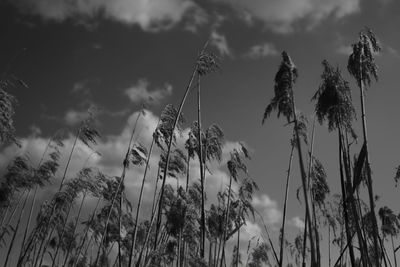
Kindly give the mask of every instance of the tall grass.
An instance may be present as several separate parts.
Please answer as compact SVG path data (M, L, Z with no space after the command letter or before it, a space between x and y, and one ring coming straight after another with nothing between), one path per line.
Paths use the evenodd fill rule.
M208 93L202 82L207 76L220 68L218 58L210 52L206 43L195 59L186 88L177 108L170 104L163 109L149 144L140 144L138 121L147 119L144 107L138 112L124 151L119 151L122 155L119 177L111 177L86 161L81 169L74 174L71 167L77 154L77 146L86 146L93 154L97 153L96 146L101 134L93 127L93 113L78 126L69 147L64 147L66 137L58 134L48 140L37 163L26 154L13 158L5 169L0 186L0 249L4 258L0 262L4 266L130 266L142 267L147 266L197 266L220 267L231 265L255 267L262 266L345 266L349 260L351 266L397 266L397 238L400 231L400 216L387 206L379 209L380 226L375 213L375 200L372 183L366 121L365 89L378 74L373 55L381 49L376 38L370 29L364 29L359 35L348 62L348 69L360 90L363 143L360 150L355 153L353 124L357 123L351 95L350 83L344 80L339 67L334 67L324 60L320 84L312 98L315 103L314 122L309 143L306 117L297 110L294 89L299 76L297 68L287 52L282 52L282 60L272 84L274 96L265 109L263 124L274 110L279 117L283 115L291 127L292 137L283 197L283 214L280 231L271 231L263 216L253 205L257 187L246 164L251 159L249 151L243 143L238 143L228 154L224 149L224 132L216 123L204 128L201 96ZM330 177L329 184L337 183L341 192L331 194L325 169L314 153L315 119L337 133L338 156L337 177ZM10 92L10 77L4 76L0 83L0 146L12 146L19 150L13 119L16 100ZM294 167L292 163L296 156L299 163L301 187L298 191L298 198L304 206L304 230L293 241L286 231L288 206L292 199L289 190ZM209 189L207 179L215 167L226 170L229 180L215 196ZM197 90L196 120L187 124L182 111L190 108L186 104L192 90ZM261 236L254 236L244 245L242 232L249 221L263 225ZM136 203L130 203L134 198L125 187L128 179L139 183ZM58 188L45 202L38 203L38 197L47 188ZM365 188L368 194L368 206L359 195ZM324 255L321 243L328 241L328 255ZM155 183L151 195L147 196L146 185ZM389 242L391 258L384 246ZM195 172L190 166L197 165L200 170ZM176 179L176 186L171 186L170 179ZM130 178L130 173L142 173L138 176ZM340 255L336 260L332 255Z

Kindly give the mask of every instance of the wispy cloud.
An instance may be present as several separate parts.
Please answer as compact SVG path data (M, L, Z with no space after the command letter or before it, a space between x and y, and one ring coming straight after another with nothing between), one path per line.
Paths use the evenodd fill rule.
M16 0L11 2L24 12L40 16L44 19L61 22L69 18L75 19L78 24L91 26L86 21L95 21L100 17L132 25L138 25L144 30L153 32L171 29L179 23L184 21L184 28L192 31L196 31L197 26L205 23L210 13L199 6L196 0L153 0L149 1L137 0L24 0ZM215 0L208 0L213 4L222 2L232 7L246 23L251 24L253 20L261 21L269 28L277 32L286 33L293 31L298 21L303 20L307 29L312 28L328 17L339 19L360 11L360 0L324 0L320 1L312 0ZM385 3L389 0L380 0Z
M250 240L255 237L261 237L262 235L262 230L260 226L256 223L254 223L250 221L248 221L242 228L241 230L240 241L248 242Z
M126 108L118 110L110 110L90 102L89 108L85 109L75 109L71 108L66 112L62 121L69 126L74 126L79 124L83 121L87 119L92 116L96 125L100 125L101 123L99 119L100 116L121 117L128 115L130 110Z
M140 26L143 30L152 31L166 30L171 28L186 18L188 22L194 24L204 22L198 19L201 14L201 8L191 0L153 0L149 1L135 0L87 0L83 1L79 0L17 0L12 3L25 12L41 16L44 19L62 22L68 18L90 19L94 19L101 16L113 20L128 24L135 24Z
M270 56L274 56L279 54L278 50L275 47L272 43L265 42L267 43L265 43L252 46L249 50L244 56L253 59L257 59L266 57Z
M232 54L231 49L230 49L226 38L224 34L221 34L216 31L217 30L213 30L211 34L210 41L210 45L214 46L217 49L221 56L232 56Z
M79 111L71 109L72 110L68 110L65 115L64 118L65 123L70 126L73 126L78 124L89 117L89 116L88 112L84 111Z
M103 49L103 45L100 43L93 43L92 46L93 49L98 50L102 50Z
M273 200L266 194L262 194L261 196L257 196L253 198L253 200L252 204L257 208L262 211L262 213L266 222L267 223L274 226L281 220L282 214L278 207L277 202Z
M359 11L360 9L360 0L335 0L337 1L327 0L318 1L312 0L250 0L213 0L215 1L227 3L237 10L240 13L245 13L246 15L241 17L246 19L247 22L254 19L264 22L267 27L278 32L285 33L293 31L295 24L300 20L305 20L308 28L316 25L328 17L341 18Z
M164 87L158 88L151 90L149 88L150 83L145 79L140 79L136 84L125 90L125 93L133 103L140 104L140 103L153 104L158 104L162 100L172 94L173 88L171 84L165 83Z
M99 84L100 81L97 79L91 79L87 78L76 82L73 84L71 92L73 94L78 94L86 96L91 96L91 91L93 86Z
M387 46L386 49L388 53L396 58L400 58L400 52L394 48L390 46Z
M352 49L351 45L340 45L336 50L337 53L340 54L348 56L352 53Z

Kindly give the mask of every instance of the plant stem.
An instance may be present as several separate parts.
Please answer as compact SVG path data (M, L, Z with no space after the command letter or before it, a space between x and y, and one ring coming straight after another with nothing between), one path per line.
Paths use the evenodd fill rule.
M310 231L308 235L310 240L311 256L311 267L315 267L318 266L315 256L314 233L312 230L312 219L310 211L310 206L308 193L307 178L305 171L301 145L300 135L299 135L297 118L295 106L295 101L294 96L293 89L292 87L291 93L292 103L293 115L295 127L294 131L295 131L297 149L299 158L299 162L301 175L303 191L305 201L306 211L306 215L309 219L308 222Z
M24 196L26 192L27 194L26 190L21 193L19 198L8 219L5 225L6 226L2 226L2 232L0 234L0 240L2 240L4 235L5 235L6 231L5 229L10 225L10 223L14 217L18 209L19 205L23 199L23 195ZM4 217L3 219L5 219Z
M29 196L28 192L25 197L23 205L21 209L17 223L15 228L13 232L13 234L8 250L5 261L3 266L6 267L13 247L16 236L19 229L20 224L23 213L24 213L25 205Z
M108 213L105 225L103 234L102 234L100 243L95 262L96 267L97 266L100 255L101 250L106 234L112 211L114 205L120 190L121 186L123 183L125 178L127 166L129 161L129 155L131 151L131 147L134 135L136 130L137 124L141 114L142 109L138 114L133 128L131 134L127 150L123 163L123 168L122 173L119 180L116 192L113 195L109 212ZM122 197L122 192L120 195L121 199ZM120 228L119 231L120 233Z
M20 258L23 252L23 248L25 244L31 221L34 207L35 205L38 189L39 186L36 184L35 186L34 193L32 201L29 212L28 219L25 227L24 234L21 245L21 249L19 254L19 258ZM38 164L38 167L36 168L40 168L41 165L53 139L54 138L50 138L48 143L47 143L46 147Z
M198 130L199 154L200 175L201 181L201 235L200 252L200 256L203 260L204 259L205 253L205 197L204 193L205 183L205 176L203 170L204 169L203 164L203 149L201 131L201 96L200 75L197 76L198 80L197 92L198 112Z
M290 179L291 175L291 171L292 161L293 157L294 145L291 145L291 150L289 160L289 164L287 172L286 182L285 191L284 205L281 232L280 249L279 266L282 267L283 265L283 253L285 229L286 215L288 196Z
M67 173L72 157L74 151L78 140L81 133L81 126L78 130L74 140L74 142L69 155L64 171L58 191L59 192L61 191L66 177ZM49 226L54 214L56 206L53 202L51 205L51 211L48 217L48 220L44 219L39 223L38 228L45 227L45 232L47 232ZM33 243L35 236L33 236L25 249L25 250L21 257L19 259L17 265L17 267L21 266L23 262L27 252L29 251L30 247ZM44 240L46 239L46 235L44 237L39 248L39 254L40 252L41 247L42 248ZM44 251L41 258L41 262L42 262L45 251ZM51 229L49 239L51 238L51 234L54 232ZM35 262L35 266L37 264L36 260ZM45 245L46 249L47 245ZM54 259L56 258L55 256Z
M189 188L190 168L190 155L189 150L188 148L187 161L187 166L186 181L186 187L185 192L187 193Z
M311 182L311 174L313 162L314 139L315 135L315 128L316 116L314 116L313 123L312 133L311 138L311 145L309 153L308 175L308 179L307 184L308 182L308 188L310 188ZM312 229L308 229L308 221L309 219L307 215L307 212L305 212L305 225L303 234L303 238L302 257L302 266L305 267L306 265L306 256L307 238L307 230L311 230Z
M239 258L240 254L239 255L240 247L240 226L237 232L237 240L236 249L237 247L236 252L236 267L239 267L239 260L240 262Z
M148 230L146 234L145 240L141 250L137 261L135 265L135 267L139 267L141 262L142 256L143 258L143 253L147 246L153 224L155 220L156 216L155 212L151 215L150 224ZM158 198L156 202L155 209L156 211L161 195L161 191L158 196Z
M347 201L347 196L345 188L344 176L343 172L342 155L341 157L343 146L341 136L342 135L341 130L339 125L338 127L339 147L339 158L340 172L340 176L342 195L342 201L344 217L345 221L346 235L348 241L350 257L351 265L352 267L356 267L355 262L354 252L351 239L350 228L350 224L348 216Z
M331 228L329 224L328 226L328 259L329 259L328 263L328 267L331 267Z
M79 129L76 136L72 147L69 156L64 172L60 185L58 191L61 191L62 188L67 174L68 168L70 164L72 158L73 152L76 146L78 138L79 138L81 132L81 128L79 128Z
M80 254L85 242L85 239L89 231L90 227L90 225L93 221L96 214L97 209L100 203L102 198L100 196L97 201L96 205L93 211L90 219L89 222L86 227L80 243L76 252L75 259L75 260L72 266L75 267L77 264L78 263Z
M367 250L364 246L364 241L360 227L359 222L359 218L357 209L354 197L352 188L350 163L348 139L345 131L346 135L346 139L345 141L342 133L342 144L346 143L346 147L342 146L342 154L344 166L346 177L346 185L348 196L346 197L350 203L355 225L358 241L360 249L360 254L361 262L363 266L367 266L367 261L365 258L367 255Z
M397 261L395 249L393 237L393 235L391 235L391 241L393 252L394 261L395 267L397 267Z
M278 265L279 265L279 259L276 252L275 248L270 237L268 229L266 225L263 217L260 213L259 211L255 210L255 213L258 215L262 222L263 226L264 229L267 235L267 238L269 242L273 252L274 257Z
M231 175L228 189L228 200L226 208L224 223L223 238L221 242L222 244L222 255L220 259L220 267L222 267L224 258L226 238L227 232L227 228L229 216L230 207L231 197L232 181L233 179Z
M157 191L158 187L158 183L160 172L160 165L158 165L157 175L155 181L155 187L153 197L153 199L151 213L151 219L154 216L156 204L157 204L156 201Z
M171 150L173 141L174 132L178 124L181 113L188 94L192 85L194 78L198 68L197 64L196 64L193 71L183 97L181 100L176 117L175 117L173 126L171 130L171 135L169 140L168 141L168 147L166 157L166 161L163 174L162 183L160 191L161 192L160 199L159 208L157 218L155 237L155 241L154 243L156 247L159 231L159 230L161 223L161 216L163 204L163 200L165 184L168 171L169 167Z
M368 144L366 119L365 102L363 83L362 59L363 57L362 55L360 58L360 78L358 81L360 92L361 109L361 113L363 133L364 143L366 147L366 160L367 182L370 210L372 219L373 241L375 256L375 262L378 267L379 265L379 242L378 244L379 235L377 222L375 210L375 202L372 183L372 177L370 163ZM364 54L363 48L361 53Z
M74 237L77 229L80 216L84 202L86 198L87 194L88 193L84 192L83 197L82 199L79 207L77 216L75 221L74 228L72 234L73 238ZM72 240L68 245L67 252L64 258L64 261L62 266L65 267L67 263L68 257L69 259L69 253L70 255L72 244Z
M146 179L147 172L149 168L150 159L151 157L155 141L154 136L150 146L149 153L147 158L144 172L141 187L139 196L139 200L136 212L135 222L134 225L134 229L132 245L130 249L129 259L129 263L128 266L131 267L132 265L133 253L136 243L138 228L138 224L141 206L143 191Z
M156 245L160 226L161 224L161 216L163 204L163 200L165 184L170 162L170 156L174 132L178 124L182 111L184 105L189 92L193 82L195 76L198 70L198 66L196 62L188 84L185 91L184 95L181 100L176 117L175 117L170 138L168 141L168 148L166 156L166 160L165 167L162 180L160 201L157 219L156 229L155 236L155 240L154 244ZM202 53L204 52L207 47L208 43L208 41L207 41L204 46L201 52Z

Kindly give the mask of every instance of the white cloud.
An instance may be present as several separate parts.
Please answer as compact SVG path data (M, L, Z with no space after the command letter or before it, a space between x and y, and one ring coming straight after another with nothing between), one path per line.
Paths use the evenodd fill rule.
M149 89L149 82L145 79L140 79L136 84L129 88L125 90L125 94L129 97L132 102L137 104L142 103L144 102L149 104L153 103L157 104L166 97L172 94L172 89L173 91L172 85L166 83L163 88L157 88L151 91Z
M87 101L87 103L83 102L83 104L87 105L88 104L89 105L87 109L77 110L73 109L69 109L64 116L64 121L67 125L72 126L76 125L87 119L91 116L94 120L94 122L97 126L99 123L98 119L97 121L97 116L102 113L105 113L105 111L98 107L93 103L91 101Z
M291 219L290 224L291 224L295 227L301 230L303 230L305 225L305 224L304 220L297 216Z
M13 3L23 10L23 11L42 16L45 20L63 21L68 18L75 17L91 19L101 16L127 24L135 24L140 26L143 30L150 31L166 30L171 28L184 19L185 15L190 21L190 23L203 23L197 18L202 15L200 8L191 0L96 0L18 0Z
M76 18L81 21L89 20L103 17L131 25L139 25L144 31L153 31L168 30L184 20L184 28L195 32L197 26L205 23L209 15L197 5L195 0L16 0L12 3L25 12L32 14L39 15L44 19L62 22L68 18ZM267 27L278 32L287 32L292 31L295 24L300 20L305 20L308 28L316 25L329 16L339 19L360 11L360 0L235 0L210 0L210 2L223 2L237 10L240 16L246 23L251 24L254 19L264 22ZM380 0L385 3L389 0Z
M360 7L360 0L337 0L335 1L329 0L252 0L215 0L213 1L224 2L230 5L241 13L243 12L247 15L245 16L247 23L250 19L256 19L265 22L266 26L278 32L289 32L293 30L293 27L296 22L303 19L307 20L309 26L314 26L328 16L332 15L336 18L341 18L359 11Z
M352 49L351 45L343 45L339 46L336 50L336 52L343 55L350 56L351 52L352 54Z
M105 135L92 150L80 142L77 143L67 175L71 179L79 170L85 166L93 166L111 177L121 175L123 158L124 158L133 128L139 113L135 112L128 119L126 124L118 135ZM21 149L17 148L15 145L4 148L0 153L0 170L4 170L9 163L15 156L28 154L33 166L36 166L48 142L47 138L32 135L21 139ZM212 173L206 172L206 188L208 204L215 203L218 191L226 189L229 182L229 177L224 168L229 156L229 151L224 149L223 156L223 160L221 165L213 164L209 166ZM159 118L149 111L145 111L145 115L139 118L133 140L140 143L149 149L152 139L152 135L157 125ZM146 208L150 206L153 196L158 163L160 152L156 146L150 159L150 167L144 189L143 215L147 215ZM125 183L127 194L135 207L137 203L138 194L142 181L144 171L144 167L130 167L127 172ZM74 136L71 134L63 139L64 147L61 158L59 172L56 179L59 180L74 141ZM190 184L199 180L199 163L196 157L190 164ZM55 182L52 186L46 187L39 198L49 198L58 186L60 182ZM187 137L187 128L183 135L177 139L178 146L182 146ZM168 178L167 183L175 187L177 183L177 180L173 178ZM186 177L181 176L178 181L182 186L186 186ZM227 147L232 147L237 143L231 142L227 142ZM237 191L237 185L233 185L233 190ZM93 153L94 150L101 155Z
M111 177L121 175L122 169L122 163L132 131L139 114L135 112L129 118L119 134L104 136L93 148L102 155L94 154L92 150L78 141L67 175L67 179L72 178L83 166L93 166ZM226 189L229 183L229 176L226 171L226 163L229 159L231 150L239 147L238 142L225 141L221 164L208 164L212 173L206 172L207 205L215 203L218 191ZM36 166L48 142L48 138L32 135L21 139L22 148L18 149L15 145L7 147L0 152L0 170L4 170L12 158L17 155L29 154L32 164ZM157 171L158 161L160 153L159 149L155 148L150 159L150 167L144 187L143 199L141 213L141 218L148 219L152 203ZM153 133L157 125L159 117L149 111L145 111L145 115L139 118L133 140L139 142L149 149ZM126 193L135 210L138 200L139 190L143 179L144 167L131 167L127 170L125 181ZM38 197L38 203L50 198L59 185L59 180L66 163L71 148L74 142L74 135L69 135L63 139L65 146L62 152L59 171L53 184L40 191ZM260 210L266 219L266 223L275 223L277 214L280 219L280 212L276 210L276 203L266 195L254 198L254 206ZM246 257L245 249L249 240L253 238L262 236L264 230L255 222L248 221L241 229L241 242L246 244L241 246L242 254ZM198 159L194 158L190 164L190 184L199 180L199 166ZM90 214L97 200L89 197L82 214ZM178 146L182 147L187 137L188 129L184 129L182 136L177 139ZM170 177L166 182L175 188L177 180ZM180 177L178 181L180 185L186 186L186 177ZM235 183L232 190L237 191L238 187Z
M64 117L64 120L67 125L72 126L79 124L82 121L88 118L89 116L88 112L86 111L82 111L72 110L72 109L67 111Z
M30 126L29 129L32 136L38 136L42 134L42 130L36 125L34 125L34 124Z
M184 29L193 33L196 33L199 26L205 24L209 20L209 16L206 11L202 10L204 9L197 8L196 7L195 12L191 12L190 17L190 21L186 23L185 22Z
M256 45L252 46L246 54L245 56L249 58L256 59L262 58L265 57L278 55L279 53L278 51L273 44L267 42L267 43Z
M278 207L277 202L273 200L266 194L262 194L261 196L254 196L252 204L261 211L261 215L262 214L266 223L272 225L272 226L276 226L276 224L281 222L282 213L281 212Z
M231 56L232 54L227 41L225 35L219 33L215 30L214 29L211 33L210 41L210 45L216 47L221 56Z
M250 222L252 221L247 221L245 225L243 226L242 226L240 234L240 240L246 242L247 242L253 238L256 237L261 237L262 235L262 230L260 226L256 223Z
M94 150L90 149L82 143L78 141L68 170L67 177L72 178L81 168L91 166L95 167L106 174L111 177L121 175L123 159L125 155L131 134L132 130L139 112L135 112L129 118L121 133L117 135L109 135L98 141L97 146L92 146ZM21 148L17 148L15 145L6 147L0 154L0 170L4 170L13 158L18 155L28 155L33 165L36 166L48 142L47 138L32 136L21 138ZM144 116L139 119L134 137L134 141L138 141L146 147L150 144L153 132L158 122L158 117L154 116L151 112L146 111ZM65 167L65 165L75 138L72 134L63 139L64 146L61 157L59 171L52 186L47 186L41 194L40 198L48 198L58 188L60 176ZM133 203L136 203L137 193L140 186L143 174L143 167L139 168L131 168L128 170L125 181L126 185L127 195L132 197ZM159 153L156 148L151 160L151 168L148 177L149 181L145 185L146 201L150 201L154 188L151 184L156 176ZM93 153L95 149L100 155Z
M113 168L119 169L132 133L132 130L139 114L138 112L134 112L128 119L126 124L119 135L110 135L106 137L106 141L99 143L96 149L102 154L102 157L100 158L98 163L107 168L114 176L115 174ZM151 141L152 135L157 125L158 121L158 117L151 112L150 111L146 111L144 116L138 119L136 128L137 130L134 137L134 141L136 140L141 142L144 146L148 146Z

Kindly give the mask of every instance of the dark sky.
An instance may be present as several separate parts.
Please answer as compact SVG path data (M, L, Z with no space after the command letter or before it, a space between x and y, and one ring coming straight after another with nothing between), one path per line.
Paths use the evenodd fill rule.
M23 152L35 146L35 139L44 139L62 127L68 126L72 129L90 106L95 105L101 109L97 123L103 137L102 146L120 148L112 142L127 129L127 119L137 111L142 101L150 96L153 100L148 109L156 118L166 103L178 104L188 81L196 57L206 40L210 38L210 49L221 57L221 71L205 78L202 83L203 125L207 126L213 123L220 125L230 143L244 141L253 152L253 159L249 166L250 172L260 187L259 200L264 199L264 208L271 218L271 224L279 225L283 198L285 173L290 152L289 141L291 131L283 119L277 120L274 115L262 127L261 120L264 109L273 95L273 79L280 62L280 53L283 49L289 52L299 70L299 78L295 88L297 108L311 118L314 107L310 100L319 85L323 58L340 67L350 83L355 105L359 116L359 92L354 82L347 73L346 67L351 43L355 42L359 31L365 26L371 27L381 41L383 52L376 56L380 78L367 92L367 114L375 192L382 197L377 207L399 202L398 192L394 185L393 177L400 160L398 156L400 129L397 116L399 112L398 65L400 61L400 38L398 31L400 24L400 2L393 0L217 0L198 1L194 0L90 0L86 1L48 0L15 0L0 2L0 71L8 71L28 83L29 89L17 87L11 91L19 100L15 118L18 136L24 140ZM315 154L325 166L332 192L338 193L337 154L337 139L335 133L329 134L326 127L317 125L316 130ZM292 191L290 195L289 218L304 217L295 195L295 191L300 184L298 167L294 164ZM196 120L196 98L192 93L183 109L188 122ZM23 153L12 148L6 148L0 156L6 163L8 155ZM361 137L361 121L359 117L354 126ZM40 130L41 134L32 136L33 129ZM359 143L352 153L358 153ZM109 166L105 159L102 164Z

